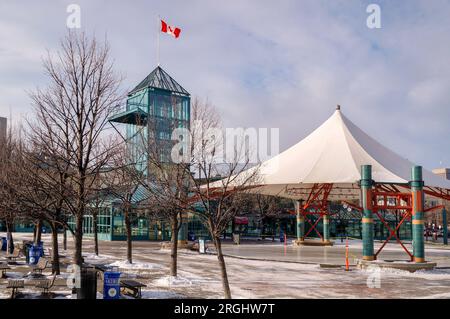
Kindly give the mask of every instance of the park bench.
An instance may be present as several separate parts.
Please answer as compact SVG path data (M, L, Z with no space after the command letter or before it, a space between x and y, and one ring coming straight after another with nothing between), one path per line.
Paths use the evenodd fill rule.
M20 258L21 250L18 248L14 248L14 250L12 254L8 253L5 257L9 260L7 261L14 261L19 258Z
M6 271L10 269L11 269L7 264L1 263L0 266L0 271L1 275L0 278L6 278Z
M36 265L32 265L30 266L32 270L32 275L38 274L42 274L42 271L46 269L48 267L49 261L47 258L40 258L37 264Z
M120 281L120 287L122 291L122 293L131 295L132 297L140 299L142 297L141 288L147 286L144 284L134 280L125 279Z
M48 295L50 290L54 285L56 278L56 274L54 274L51 279L42 279L37 281L35 285L35 288L42 289L42 293L45 295Z
M7 290L8 289L12 289L11 298L12 299L14 299L17 295L18 289L20 288L24 288L24 280L8 280Z

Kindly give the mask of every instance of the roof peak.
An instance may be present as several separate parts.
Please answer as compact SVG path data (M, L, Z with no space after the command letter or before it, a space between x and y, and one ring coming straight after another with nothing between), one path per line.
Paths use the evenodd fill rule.
M132 94L136 92L145 88L155 88L169 91L175 93L177 93L190 96L190 94L176 81L158 64L154 70L143 80L128 94Z

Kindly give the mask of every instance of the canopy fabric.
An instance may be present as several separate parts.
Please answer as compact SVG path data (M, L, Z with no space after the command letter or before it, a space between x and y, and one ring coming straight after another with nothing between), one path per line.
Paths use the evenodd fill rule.
M360 170L362 165L372 165L372 176L374 181L382 183L405 184L410 180L411 169L415 164L391 151L365 133L347 118L337 109L332 116L308 136L297 144L260 165L258 186L253 192L297 199L303 199L307 198L312 185L319 183L333 183L334 187L329 197L330 200L339 199L359 199L359 188L358 183L361 178ZM450 181L423 169L423 178L427 186L450 189Z

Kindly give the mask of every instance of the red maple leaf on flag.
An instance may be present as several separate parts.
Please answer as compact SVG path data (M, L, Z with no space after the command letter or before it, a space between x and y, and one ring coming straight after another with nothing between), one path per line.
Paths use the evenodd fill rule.
M177 27L169 26L165 21L161 20L161 32L163 32L173 36L176 38L178 38L181 32L181 29Z

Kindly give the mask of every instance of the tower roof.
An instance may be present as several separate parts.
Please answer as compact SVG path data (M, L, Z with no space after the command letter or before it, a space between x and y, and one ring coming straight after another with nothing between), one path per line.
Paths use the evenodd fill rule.
M166 72L158 65L151 73L132 90L129 94L132 94L142 89L147 88L154 88L166 90L172 92L189 96L190 94L176 81Z

